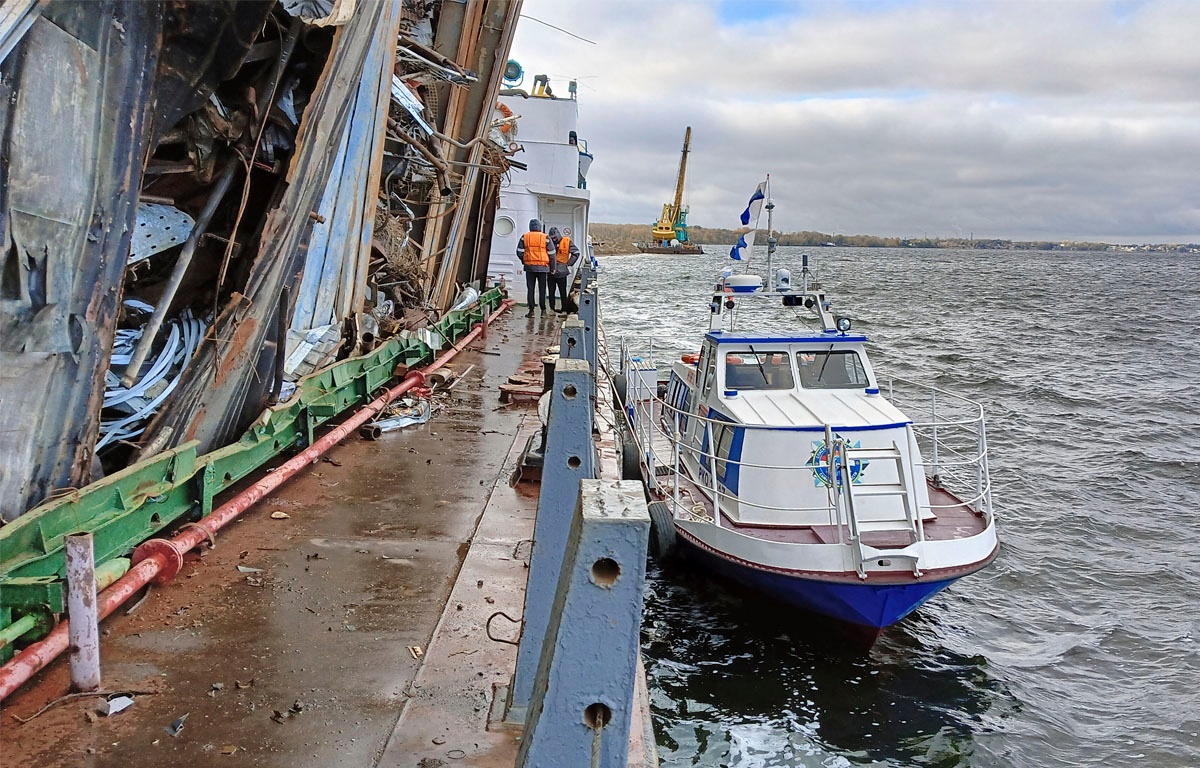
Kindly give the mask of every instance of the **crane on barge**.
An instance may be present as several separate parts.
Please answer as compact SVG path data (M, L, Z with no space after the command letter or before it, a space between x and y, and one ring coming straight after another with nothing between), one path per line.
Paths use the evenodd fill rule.
M688 209L683 204L683 194L691 134L691 126L686 128L673 202L665 203L659 219L652 229L652 243L638 243L640 252L662 254L698 254L703 253L702 247L689 241L687 218Z

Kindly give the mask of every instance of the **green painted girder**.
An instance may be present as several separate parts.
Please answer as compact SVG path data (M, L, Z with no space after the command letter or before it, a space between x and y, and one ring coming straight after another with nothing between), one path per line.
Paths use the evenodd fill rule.
M65 562L63 542L67 535L84 531L93 533L96 564L127 554L138 544L172 526L201 519L213 510L215 497L281 453L312 444L317 427L347 410L369 401L393 376L398 365L414 366L431 359L436 350L417 337L392 338L367 355L338 362L300 381L295 395L285 403L266 409L237 442L203 455L197 455L195 441L155 455L78 490L72 490L24 514L0 530L0 630L30 613L61 613ZM449 313L430 329L448 343L463 336L499 305L504 295L498 288L485 292L476 306ZM0 649L0 662L12 654L10 646Z

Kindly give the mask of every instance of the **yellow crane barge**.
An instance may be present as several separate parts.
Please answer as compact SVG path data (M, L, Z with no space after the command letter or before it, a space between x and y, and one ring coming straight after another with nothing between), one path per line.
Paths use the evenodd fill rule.
M682 204L688 154L690 145L691 127L687 126L685 134L680 164L677 176L676 190L673 202L665 203L660 218L652 227L652 242L637 244L642 253L668 254L699 254L704 252L700 246L690 241L687 220L688 208Z

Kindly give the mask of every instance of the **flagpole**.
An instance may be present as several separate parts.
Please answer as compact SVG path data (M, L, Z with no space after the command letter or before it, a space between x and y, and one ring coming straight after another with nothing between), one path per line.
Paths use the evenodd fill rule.
M767 267L765 279L768 285L773 285L772 270L772 257L778 241L774 236L773 229L773 215L774 205L773 200L770 195L769 178L769 173L767 179L766 202L765 206L768 212Z

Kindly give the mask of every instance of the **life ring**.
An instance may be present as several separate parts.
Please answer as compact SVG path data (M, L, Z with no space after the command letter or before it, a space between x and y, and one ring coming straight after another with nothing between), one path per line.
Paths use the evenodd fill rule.
M496 110L500 112L505 119L513 117L513 111L504 104L500 102L496 102ZM512 122L505 122L500 125L499 130L504 134L508 134L512 127Z

